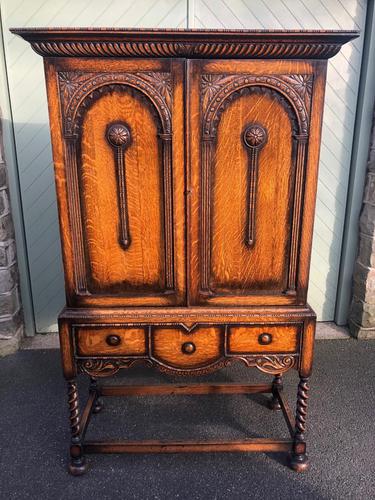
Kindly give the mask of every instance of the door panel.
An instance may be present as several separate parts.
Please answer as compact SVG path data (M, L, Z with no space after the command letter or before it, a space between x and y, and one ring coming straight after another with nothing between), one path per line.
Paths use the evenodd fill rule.
M60 186L62 199L67 198L67 207L60 208L61 225L68 223L71 231L63 233L67 278L71 285L70 294L75 302L80 304L133 305L183 304L185 300L184 193L183 86L183 64L179 61L109 61L98 63L82 60L67 60L50 67L48 82L49 92L58 92L62 104L60 117L51 108L51 116L56 125L62 123L62 137L55 140L53 145L57 180L61 174L66 175L66 186ZM58 87L54 88L53 75L56 70ZM61 160L63 173L59 168ZM64 148L62 152L60 139Z
M102 96L88 111L84 118L81 149L81 163L80 175L84 224L84 238L87 248L88 288L91 293L115 293L147 291L163 291L165 285L164 258L163 201L161 146L158 137L158 126L149 103L135 90L125 88ZM124 140L129 140L129 147L118 148L108 141L108 134L117 132L119 141L124 133ZM123 180L119 168L125 173ZM118 166L118 154L122 157Z
M192 255L191 278L191 299L193 303L230 304L243 305L261 303L270 304L295 303L299 300L298 267L303 200L303 185L305 176L313 75L311 66L302 62L299 71L291 73L287 63L269 62L267 68L258 62L238 61L230 66L224 61L195 61L191 63L191 100L190 127L201 131L191 142L191 192L192 216L191 249Z
M268 89L253 88L230 103L227 109L223 112L218 126L216 147L213 157L213 172L211 186L212 218L211 229L211 258L210 287L220 293L233 292L242 293L283 290L287 288L287 267L289 254L292 193L295 170L292 158L292 123L285 108ZM261 134L267 134L266 144L257 152L256 148L247 147L244 141L244 135L247 129L250 136L262 138ZM254 161L254 152L258 157ZM278 232L271 229L278 228Z

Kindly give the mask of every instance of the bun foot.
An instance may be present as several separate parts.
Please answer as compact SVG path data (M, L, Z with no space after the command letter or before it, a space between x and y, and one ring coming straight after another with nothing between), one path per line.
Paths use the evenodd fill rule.
M93 414L97 414L100 413L104 406L103 401L101 399L97 399L94 404L93 407L92 412Z
M272 397L272 398L268 400L268 408L273 411L279 411L282 409L280 404L278 400L277 399Z
M307 455L296 455L292 454L290 462L290 468L297 472L302 472L306 471L309 467L309 461Z
M72 459L69 463L68 468L69 473L74 476L80 476L86 473L88 468L86 461L82 458L76 460Z

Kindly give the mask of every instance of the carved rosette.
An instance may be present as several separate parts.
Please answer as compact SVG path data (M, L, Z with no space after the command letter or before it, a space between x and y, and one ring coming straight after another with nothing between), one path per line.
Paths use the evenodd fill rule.
M254 124L247 126L244 132L243 136L244 142L247 147L259 150L264 146L267 141L267 131L262 125L258 124Z
M107 137L108 141L113 147L120 148L125 148L130 145L131 137L129 128L125 124L121 123L114 123L109 126L107 132Z

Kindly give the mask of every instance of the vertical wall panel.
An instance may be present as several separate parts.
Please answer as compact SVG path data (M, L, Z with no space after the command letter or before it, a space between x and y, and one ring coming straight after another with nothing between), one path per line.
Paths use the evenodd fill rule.
M318 319L326 321L334 320L334 313L343 233L353 135L362 51L363 35L357 40L344 46L341 52L329 61L325 104L318 190L309 291L309 302L317 313ZM197 28L285 29L364 29L366 10L366 2L355 0L276 0L270 2L263 0L195 0L194 7L195 16L194 23Z
M21 0L2 0L2 18L11 103L13 115L21 194L23 205L27 247L34 309L37 332L56 331L56 318L65 301L54 183L42 58L33 52L28 44L9 33L9 28L19 26L75 26L186 27L186 0L56 0L52 1L42 0L25 1Z

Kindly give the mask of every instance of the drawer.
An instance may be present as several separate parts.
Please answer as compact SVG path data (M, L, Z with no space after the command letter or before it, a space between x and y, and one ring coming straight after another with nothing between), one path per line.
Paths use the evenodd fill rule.
M192 368L212 363L221 357L223 349L223 328L219 326L202 326L190 332L182 329L154 327L152 338L152 354L154 358L166 364L178 367L188 367Z
M91 326L89 327L79 327L76 331L76 346L77 354L83 356L95 356L99 355L112 356L122 356L120 355L135 356L146 355L147 351L146 342L146 333L144 328L130 327L119 327L111 328L99 326Z
M285 353L297 352L299 343L299 334L301 329L301 325L266 325L252 326L238 325L234 326L228 325L228 350L230 354L245 353L262 353L266 352L271 353L278 352Z

